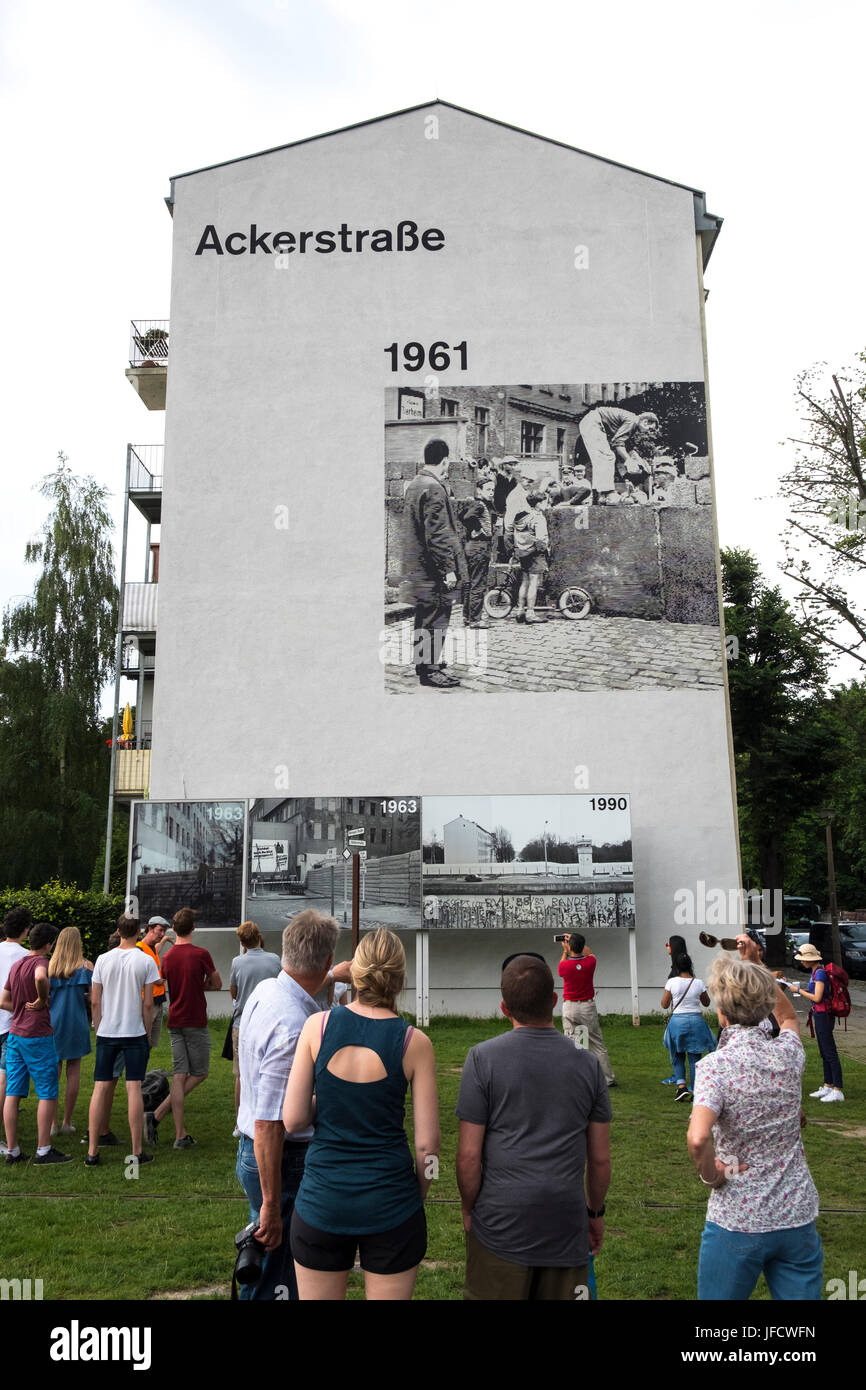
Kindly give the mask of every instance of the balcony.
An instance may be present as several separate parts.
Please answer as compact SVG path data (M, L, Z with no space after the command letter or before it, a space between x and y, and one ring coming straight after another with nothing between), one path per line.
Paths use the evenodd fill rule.
M157 625L157 613L158 583L131 582L124 584L122 624L123 633L132 633L155 634Z
M150 524L159 524L161 515L164 445L129 445L129 498Z
M118 749L116 754L115 771L115 794L119 797L134 799L147 798L149 790L151 751L149 747L137 749Z
M145 679L153 678L155 671L155 652L143 651L139 646L128 641L123 644L121 659L121 675L136 681L142 674Z
M125 374L148 410L165 410L167 369L169 342L169 320L148 320L131 322L129 366Z

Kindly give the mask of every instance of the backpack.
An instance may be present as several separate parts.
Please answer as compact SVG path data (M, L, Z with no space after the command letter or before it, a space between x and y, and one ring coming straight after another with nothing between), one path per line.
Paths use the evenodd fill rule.
M170 1089L170 1083L166 1072L159 1070L147 1071L145 1078L141 1084L142 1100L146 1111L155 1109L168 1097Z
M847 1033L847 1018L851 1011L851 1002L848 988L849 976L843 968L832 963L828 963L823 966L827 979L823 1001L829 1005L829 1014L835 1019L843 1019L845 1023L845 1030ZM808 1019L810 1031L810 1035L814 1036L813 1012L811 1008Z
M833 1016L845 1020L845 1029L847 1032L847 1018L851 1011L851 1001L848 988L849 976L843 968L831 963L824 966L830 988L830 1011Z

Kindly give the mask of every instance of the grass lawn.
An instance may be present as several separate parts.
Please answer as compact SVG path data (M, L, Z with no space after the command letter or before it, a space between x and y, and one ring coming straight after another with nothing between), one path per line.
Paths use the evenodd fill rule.
M119 1085L111 1125L125 1147L103 1150L99 1168L85 1168L83 1136L92 1080L93 1055L82 1064L82 1090L75 1117L79 1135L54 1140L57 1147L74 1155L75 1163L58 1167L0 1166L0 1244L3 1278L42 1279L45 1299L141 1299L164 1296L226 1297L234 1256L233 1235L247 1222L248 1208L236 1181L232 1069L220 1056L226 1023L214 1021L211 1077L187 1101L187 1126L198 1142L193 1150L174 1151L171 1118L164 1119L155 1159L135 1180L124 1176L127 1139L124 1086ZM603 1019L604 1036L620 1082L613 1092L613 1179L607 1203L605 1245L595 1264L600 1299L653 1300L694 1299L696 1290L696 1260L707 1201L684 1146L690 1106L674 1104L672 1089L659 1084L668 1070L661 1019L646 1019L640 1030L620 1016ZM818 1225L825 1247L825 1282L862 1267L866 1248L866 1179L862 1142L866 1132L866 1066L845 1060L845 1106L805 1100L809 1123L803 1134L807 1158L822 1201ZM436 1020L429 1031L436 1050L443 1135L441 1174L428 1201L429 1245L414 1296L423 1300L459 1299L463 1286L463 1235L454 1171L457 1131L454 1113L462 1063L469 1046L506 1029L503 1021L455 1019ZM32 1094L22 1110L19 1141L26 1152L35 1152L35 1100ZM821 1083L817 1045L806 1036L805 1094ZM170 1048L166 1031L150 1063L170 1072ZM353 1275L349 1296L362 1297L360 1275ZM754 1297L769 1298L762 1280Z

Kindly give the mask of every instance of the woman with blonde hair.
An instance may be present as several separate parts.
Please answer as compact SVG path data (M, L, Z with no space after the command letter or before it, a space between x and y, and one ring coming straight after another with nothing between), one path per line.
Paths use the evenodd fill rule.
M715 958L707 980L722 1030L716 1051L698 1061L687 1145L700 1179L710 1192L698 1266L698 1300L748 1300L762 1271L774 1300L822 1299L823 1251L815 1224L819 1199L805 1159L801 1135L801 1085L805 1056L794 1008L767 968L755 962L722 956ZM775 1038L762 1026L773 1012L781 1030Z
M89 996L93 965L83 957L82 939L78 928L70 925L59 932L48 966L50 989L50 1014L58 1060L58 1085L66 1061L66 1086L62 1124L58 1127L61 1136L75 1133L72 1118L80 1087L81 1059L91 1052L90 1026L86 1002Z
M282 1120L289 1134L316 1123L292 1217L291 1238L300 1300L342 1300L359 1246L367 1299L411 1300L420 1262L426 1251L425 1196L438 1167L439 1129L434 1053L430 1040L400 1017L395 1008L405 982L405 954L398 936L382 928L363 936L350 966L356 997L347 1007L310 1016L300 1035L285 1097ZM406 1087L412 1090L415 1160L413 1164L404 1126Z

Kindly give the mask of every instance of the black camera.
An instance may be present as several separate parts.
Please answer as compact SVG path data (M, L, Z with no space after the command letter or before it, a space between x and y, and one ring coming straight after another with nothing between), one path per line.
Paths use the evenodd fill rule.
M258 1227L257 1221L252 1221L235 1235L235 1244L238 1250L233 1278L238 1284L245 1285L258 1283L261 1278L265 1248L254 1236L254 1232Z
M557 943L568 943L570 939L570 934L566 933L562 934L554 935L554 941Z

